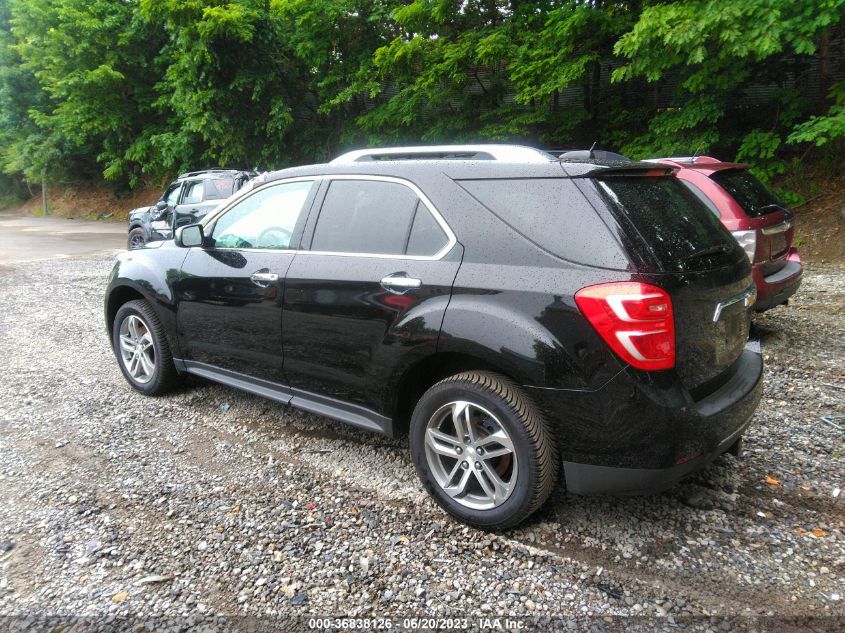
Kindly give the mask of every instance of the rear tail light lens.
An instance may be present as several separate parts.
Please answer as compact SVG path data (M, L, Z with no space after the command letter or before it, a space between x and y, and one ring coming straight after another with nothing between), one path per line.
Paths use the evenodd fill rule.
M634 282L614 282L585 287L575 294L575 300L578 307L591 324L616 354L633 367L645 370L661 370L675 367L675 341L674 320L671 299L663 289L649 284Z
M734 231L732 234L742 247L751 262L754 262L756 250L756 230L743 230L741 231Z

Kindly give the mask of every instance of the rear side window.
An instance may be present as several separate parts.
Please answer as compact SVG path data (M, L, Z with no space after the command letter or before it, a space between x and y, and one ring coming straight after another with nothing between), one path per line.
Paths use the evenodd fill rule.
M516 232L552 254L572 262L612 269L627 269L630 263L608 228L573 181L567 178L527 178L523 179L462 180L457 183Z
M425 205L418 202L408 241L407 254L415 256L433 256L444 248L448 242L448 237L429 210Z
M235 189L235 179L231 177L226 178L217 178L205 180L205 200L217 200L227 198L231 196Z
M400 255L405 254L419 199L411 189L399 183L361 180L333 180L330 184L320 212L311 246L314 251L345 253Z
M665 270L700 270L732 263L735 259L737 243L721 223L696 196L675 177L622 176L597 179L598 186L616 217L623 225L629 222L640 235Z
M750 217L759 217L777 211L782 211L786 209L785 205L754 176L746 170L726 170L713 173L710 177L730 194Z

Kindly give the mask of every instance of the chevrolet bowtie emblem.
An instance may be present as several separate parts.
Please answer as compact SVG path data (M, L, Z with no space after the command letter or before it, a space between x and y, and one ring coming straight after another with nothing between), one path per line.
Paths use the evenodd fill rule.
M718 322L724 309L737 303L742 302L744 307L750 307L756 300L756 286L752 284L752 286L743 292L730 298L720 302L716 306L713 318L713 322Z

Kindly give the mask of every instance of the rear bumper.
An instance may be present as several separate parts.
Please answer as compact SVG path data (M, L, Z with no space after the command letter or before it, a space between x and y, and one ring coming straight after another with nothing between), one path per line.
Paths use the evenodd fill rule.
M714 451L707 455L698 457L671 467L654 469L613 467L570 462L563 462L567 490L575 494L583 495L594 494L607 494L630 495L658 493L670 487L691 473L704 467L729 449L740 437L751 423L752 418L748 418L743 424L726 437L721 440Z
M781 270L768 276L764 276L760 265L755 265L752 272L758 293L754 309L758 312L764 311L786 302L799 288L802 280L803 268L797 249L792 247L787 255L786 264Z
M665 372L665 381L643 379L623 373L599 392L580 395L581 403L574 406L574 399L567 402L569 416L558 409L558 429L567 489L574 494L640 494L657 492L671 486L686 475L705 466L731 447L750 425L762 393L762 356L749 346L732 367L730 378L712 393L695 402L671 372ZM575 430L569 426L572 415L591 410L593 420L578 420ZM534 394L547 405L552 394Z

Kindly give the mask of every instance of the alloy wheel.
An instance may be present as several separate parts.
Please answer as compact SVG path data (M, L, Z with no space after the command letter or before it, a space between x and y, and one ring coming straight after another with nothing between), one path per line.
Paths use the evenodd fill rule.
M134 314L129 314L121 324L119 334L120 356L124 366L133 379L139 383L144 384L150 381L154 374L156 366L156 358L152 335L149 327L140 317Z
M428 466L436 481L443 491L458 503L466 507L478 510L492 509L501 505L509 498L514 489L517 478L517 459L512 439L504 426L490 411L469 401L453 401L439 408L430 419L425 430L425 452Z

